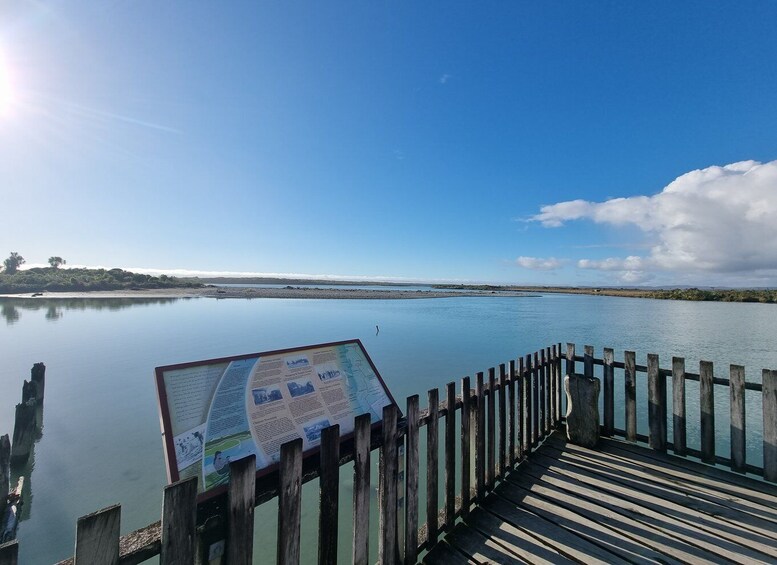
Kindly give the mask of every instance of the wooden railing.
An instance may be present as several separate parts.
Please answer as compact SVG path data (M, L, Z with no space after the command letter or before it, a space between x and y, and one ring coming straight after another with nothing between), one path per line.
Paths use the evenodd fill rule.
M647 365L637 365L635 351L625 351L623 361L615 361L613 348L604 348L602 359L594 358L594 347L585 346L583 356L575 355L575 344L568 343L566 351L566 374L575 373L575 362L583 361L584 375L593 377L595 365L602 366L603 405L604 409L602 432L604 436L622 436L628 441L646 441L653 449L663 452L671 449L675 455L696 457L707 463L723 465L738 473L752 473L772 482L777 482L777 371L762 369L762 383L746 382L744 366L729 365L729 379L714 377L712 361L700 361L698 373L686 372L684 358L673 356L671 369L659 368L659 355L647 354ZM748 464L746 444L747 435L745 394L748 390L760 393L763 421L763 466ZM730 398L730 457L716 453L715 414L716 390L729 389L725 394ZM686 412L686 381L699 382L698 406L700 430L698 446L689 446L687 439L688 416ZM648 436L637 432L637 377L639 373L647 373ZM668 441L668 420L667 377L671 377L672 403L672 441ZM625 429L615 429L614 418L616 405L623 408ZM617 393L615 389L615 369L623 370L623 390Z
M322 431L320 453L303 460L301 439L282 445L280 470L256 480L254 456L230 463L231 482L224 498L196 506L196 477L164 488L162 520L125 536L119 537L120 506L116 505L77 520L75 558L61 563L139 563L159 554L161 563L198 563L213 530L221 529L226 540L226 564L250 563L253 551L254 507L278 497L277 561L282 564L299 562L301 544L300 523L303 483L319 478L318 563L334 563L348 556L338 556L340 467L354 461L353 530L350 559L362 565L370 561L370 464L372 452L379 448L378 558L381 563L415 563L419 554L430 547L493 488L503 476L542 442L562 422L562 352L560 343L474 375L474 386L469 376L446 385L442 402L437 388L427 391L428 408L421 410L418 394L407 398L405 417L400 417L397 405L384 408L382 428L372 431L369 414L355 418L353 437L341 442L337 425ZM777 481L777 371L764 371L762 384L745 382L742 367L731 366L731 379L714 378L711 363L701 362L699 374L685 372L683 359L674 358L671 370L659 368L657 355L648 355L647 366L637 365L635 353L626 351L623 362L615 362L613 349L604 349L602 360L594 358L594 348L586 346L584 356L575 356L575 344L566 344L566 374L572 374L581 360L585 374L593 377L595 365L602 365L603 395L603 435L620 435L631 441L647 441L654 449L696 456L708 462L723 463L737 471L754 473ZM764 467L757 467L745 462L744 390L761 391L763 398L764 430ZM731 459L715 454L714 431L714 386L729 386L731 398ZM685 382L700 381L701 429L699 450L686 445ZM637 373L647 373L649 436L637 433ZM674 443L667 442L667 376L672 378ZM425 426L426 496L423 502L419 494L422 428ZM0 565L15 564L18 547L15 543L0 547ZM622 403L615 398L615 369L623 370ZM625 429L615 429L615 405L623 407ZM405 505L399 505L402 471L404 475ZM419 505L426 504L426 521L420 524ZM404 469L400 469L399 447L405 447Z

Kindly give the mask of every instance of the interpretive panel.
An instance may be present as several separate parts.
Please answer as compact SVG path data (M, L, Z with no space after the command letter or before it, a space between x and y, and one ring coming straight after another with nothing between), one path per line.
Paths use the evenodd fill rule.
M214 490L228 483L229 462L255 453L258 472L268 472L278 463L282 444L298 437L303 439L303 453L308 454L319 449L321 429L339 423L341 437L352 435L354 417L369 412L374 424L381 420L383 407L395 402L359 340L340 342L155 368L169 481L173 482L187 477L198 476L200 493L215 494Z

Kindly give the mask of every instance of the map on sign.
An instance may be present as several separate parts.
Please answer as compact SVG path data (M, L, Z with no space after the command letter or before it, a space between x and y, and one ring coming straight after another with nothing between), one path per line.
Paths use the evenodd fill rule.
M268 471L279 462L281 445L296 438L303 439L303 454L318 449L322 429L339 423L341 437L352 434L355 416L370 413L373 424L381 421L383 408L394 401L360 341L342 342L157 368L156 376L169 481L197 476L200 492L209 492L229 482L229 462L254 454L258 471Z

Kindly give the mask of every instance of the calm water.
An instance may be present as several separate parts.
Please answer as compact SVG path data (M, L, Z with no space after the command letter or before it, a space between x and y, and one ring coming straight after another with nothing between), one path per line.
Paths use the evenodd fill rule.
M35 361L46 362L47 374L43 438L36 445L30 482L32 499L25 508L19 534L22 563L49 563L72 555L76 518L119 501L122 505L122 534L159 519L165 474L153 374L154 366L346 339L360 338L401 407L406 396L431 388L560 341L594 345L599 356L602 347L614 347L619 361L625 348L636 350L642 365L648 352L658 353L667 368L672 354L686 356L688 370L697 372L699 359L715 361L715 376L728 377L728 362L746 365L748 381L760 381L760 368L777 368L777 305L676 302L594 296L544 295L538 298L471 297L422 300L296 300L274 299L233 300L197 299L161 300L38 300L0 299L0 433L12 434L14 406L21 398L21 384ZM759 464L760 426L755 398L748 395L749 459ZM727 435L727 399L718 394L719 434ZM266 525L271 523L275 510L270 503L256 511ZM303 495L312 502L316 499L315 485L308 485ZM272 527L261 539L274 546ZM688 383L689 399L699 389ZM723 440L718 446L725 455L729 445ZM641 418L640 431L646 431L646 418ZM343 488L344 505L351 492ZM340 514L350 515L347 504ZM314 560L315 550L304 553Z

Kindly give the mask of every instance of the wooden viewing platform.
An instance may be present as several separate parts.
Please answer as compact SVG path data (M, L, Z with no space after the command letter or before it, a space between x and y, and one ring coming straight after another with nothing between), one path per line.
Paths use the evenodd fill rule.
M556 433L498 486L424 558L424 563L608 563L774 563L777 559L777 487L772 485L613 439L604 439L597 451L568 444L563 434Z
M384 408L381 429L372 430L369 414L356 417L353 437L341 442L338 425L322 430L320 452L303 460L300 438L282 445L279 470L257 479L253 456L231 462L229 492L219 499L196 505L197 478L187 479L164 488L161 521L121 537L119 504L78 519L74 557L61 563L131 565L159 556L159 563L202 564L213 539L224 539L227 565L252 563L255 506L277 500L277 562L281 564L354 562L360 565L428 562L636 563L777 562L777 371L763 370L761 382L746 381L744 366L730 365L729 378L715 377L712 363L701 361L698 373L686 372L684 358L672 358L671 369L661 369L657 355L647 355L647 365L637 365L635 352L624 351L623 361L615 361L614 350L605 348L599 360L589 345L580 357L571 343L563 356L560 343L481 372L445 386L442 400L438 388L428 390L425 410L419 406L419 395L408 397L404 417L395 404ZM568 443L563 432L567 403L562 391L563 375L574 375L581 361L584 379L601 378L601 415L590 421L603 437L596 451ZM302 483L318 479L320 494L317 512L319 523L316 539L301 539ZM378 450L378 533L370 539L371 457ZM353 462L353 505L347 509L338 508L341 467ZM18 542L0 545L0 565L17 564ZM754 433L760 440L762 460L748 461L746 445ZM728 437L716 436L716 407L727 416ZM350 555L338 554L338 541L349 536ZM353 516L353 527L338 525L346 511ZM637 402L646 404L646 418L638 417ZM722 455L718 442L731 448ZM420 497L422 480L428 496ZM398 454L404 448L404 468Z

